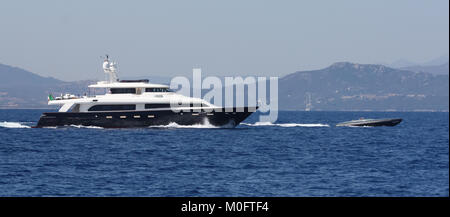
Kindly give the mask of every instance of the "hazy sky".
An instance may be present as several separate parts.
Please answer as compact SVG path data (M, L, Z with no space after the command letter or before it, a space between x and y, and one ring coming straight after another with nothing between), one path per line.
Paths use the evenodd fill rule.
M231 0L217 1L208 0L158 1L91 1L50 1L46 0L34 1L7 0L0 3L0 63L17 66L45 76L51 76L64 80L103 78L100 55L108 54L119 63L119 76L160 76L191 75L193 67L201 67L205 75L249 75L280 76L299 70L323 68L337 61L349 61L363 63L390 63L400 59L421 63L449 53L449 0L443 0L364 0L294 1Z

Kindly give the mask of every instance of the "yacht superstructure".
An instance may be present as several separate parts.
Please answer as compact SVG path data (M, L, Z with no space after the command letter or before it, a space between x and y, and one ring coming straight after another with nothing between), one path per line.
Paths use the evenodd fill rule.
M206 122L215 126L229 126L233 127L237 125L257 109L257 107L227 108L218 107L202 99L196 98L188 97L172 92L167 85L157 84L150 83L148 80L119 80L117 74L117 64L109 60L108 55L103 64L103 70L108 76L108 81L101 81L89 86L89 88L107 88L107 93L103 95L99 95L91 97L85 96L79 97L69 94L56 98L50 95L48 104L61 106L58 112L49 112L43 113L36 127L48 127L74 125L91 126L96 126L108 128L144 127L174 123L181 125L188 125L203 124Z

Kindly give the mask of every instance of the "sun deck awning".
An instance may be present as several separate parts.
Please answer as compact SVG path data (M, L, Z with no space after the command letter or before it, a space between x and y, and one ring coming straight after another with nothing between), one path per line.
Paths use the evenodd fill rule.
M140 82L116 82L112 83L104 82L99 82L96 84L89 85L90 88L169 88L169 86L160 84L156 84Z

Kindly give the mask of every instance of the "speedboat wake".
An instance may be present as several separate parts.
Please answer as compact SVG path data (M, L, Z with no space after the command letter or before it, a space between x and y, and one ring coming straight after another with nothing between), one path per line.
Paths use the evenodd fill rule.
M262 122L257 122L252 124L250 123L241 123L241 125L256 127L261 126L266 126L285 127L331 127L327 124L315 123L280 123Z

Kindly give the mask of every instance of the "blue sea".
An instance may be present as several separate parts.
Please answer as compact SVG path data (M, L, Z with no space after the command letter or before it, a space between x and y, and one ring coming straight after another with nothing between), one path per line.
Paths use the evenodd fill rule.
M43 110L0 110L0 196L289 196L449 196L449 114L436 112L280 112L276 124L258 123L258 114L254 114L234 129L214 128L208 125L185 127L172 125L141 129L107 129L77 126L37 129L28 127L35 125ZM338 122L361 118L403 118L403 122L394 127L335 127Z

